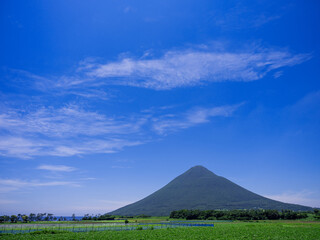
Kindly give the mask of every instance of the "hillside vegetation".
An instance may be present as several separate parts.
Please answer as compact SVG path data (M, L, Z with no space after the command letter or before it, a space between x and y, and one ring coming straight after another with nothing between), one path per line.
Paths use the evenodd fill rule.
M240 209L268 209L281 210L283 209L297 211L312 211L313 208L294 204L289 204L273 200L266 198L247 190L223 177L218 176L204 167L200 166L195 166L173 180L161 189L141 200L109 213L113 215L122 215L131 216L143 214L154 216L168 216L174 210L188 209L193 210L206 210L223 209L227 210Z

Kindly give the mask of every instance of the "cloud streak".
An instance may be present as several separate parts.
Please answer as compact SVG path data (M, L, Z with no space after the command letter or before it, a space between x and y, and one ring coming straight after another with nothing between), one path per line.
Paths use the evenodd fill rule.
M12 157L17 157L27 159L36 156L54 156L67 157L77 155L100 153L113 153L119 151L125 147L139 145L145 143L139 140L133 140L125 139L125 136L121 139L111 138L105 137L105 139L93 139L87 140L86 138L74 139L70 139L60 138L56 139L44 140L39 136L31 137L33 138L19 137L13 137L6 135L0 136L0 155Z
M17 179L0 179L0 192L4 192L2 193L14 191L21 189L39 187L43 187L62 186L66 186L77 187L81 186L79 184L75 182L63 181L40 182L41 181L29 181Z
M201 50L196 50L192 49L179 51L169 51L159 58L147 59L138 59L125 57L117 61L104 64L95 64L91 63L85 68L81 68L86 76L82 81L70 79L64 81L62 85L75 86L81 84L104 84L123 85L147 88L159 90L166 90L179 87L195 86L210 82L235 81L254 81L262 78L270 71L299 64L309 59L311 55L305 54L293 54L288 51L274 50L270 49L245 51L241 52L221 51L211 51L204 46Z
M211 117L226 117L231 116L234 111L239 108L243 104L236 104L238 105L227 106L223 106L211 108L198 108L192 109L186 112L179 115L165 115L158 118L153 118L153 127L154 131L161 135L163 135L183 129L189 128L196 125L204 123L209 122Z
M32 156L49 155L54 156L70 156L88 153L110 153L118 151L124 147L138 145L142 143L138 138L130 139L129 135L138 132L145 120L143 118L135 119L125 119L109 117L105 115L90 111L85 110L73 105L69 105L61 108L42 108L28 112L20 110L10 109L5 109L0 115L0 155L11 156L17 156L21 158L29 158Z
M37 167L37 169L42 170L46 170L56 172L56 171L59 172L71 172L76 170L76 168L68 166L62 165L41 165Z
M100 153L114 153L126 147L140 145L153 140L161 135L165 135L201 124L208 122L214 117L229 117L240 105L214 107L215 108L192 108L184 112L171 114L167 112L176 110L171 108L164 108L159 112L148 111L129 116L115 117L109 117L104 114L85 110L73 105L60 108L41 108L37 110L28 112L19 110L8 109L0 114L0 155L23 158L31 158L35 156L56 156L65 157L77 155ZM71 171L75 169L67 166L41 165L37 169L56 171Z
M10 110L0 114L0 129L10 129L10 131L15 133L40 134L52 137L67 136L72 137L80 135L94 136L108 134L126 134L129 132L135 132L143 122L143 120L134 124L119 120L115 120L114 118L91 111L85 111L77 106L73 105L69 105L61 108L41 108L37 110L26 113L19 111Z
M72 95L93 100L106 100L113 96L105 91L105 86L128 86L159 90L170 90L176 88L197 86L214 82L224 82L228 81L241 82L246 82L255 81L263 78L270 72L274 72L269 75L276 78L283 74L283 67L291 67L302 63L312 58L311 54L295 54L286 49L263 48L253 45L236 49L229 49L224 42L216 42L210 45L204 44L180 50L168 50L158 57L149 52L140 57L129 57L121 53L118 60L104 63L98 62L98 59L90 58L80 62L77 68L68 75L45 77L36 75L25 71L17 70L12 71L17 74L22 74L25 78L33 80L33 87L38 90L52 94L56 96L63 95ZM263 16L260 18L262 22L271 20Z

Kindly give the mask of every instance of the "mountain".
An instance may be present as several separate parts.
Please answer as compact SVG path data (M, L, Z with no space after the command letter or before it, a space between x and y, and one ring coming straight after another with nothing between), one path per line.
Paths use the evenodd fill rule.
M195 166L173 180L165 186L152 194L141 200L118 209L108 214L131 216L143 214L154 216L169 216L172 210L191 209L207 210L218 209L251 209L255 208L284 210L285 209L307 211L313 208L294 204L289 204L269 199L247 190L223 177L218 176L202 166Z

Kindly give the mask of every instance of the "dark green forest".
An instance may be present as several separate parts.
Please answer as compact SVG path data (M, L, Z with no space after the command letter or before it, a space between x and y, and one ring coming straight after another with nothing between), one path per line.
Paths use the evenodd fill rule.
M262 209L258 210L203 210L205 211L197 210L189 210L183 209L185 210L172 211L169 217L175 219L198 220L281 220L279 219L287 220L306 219L311 213L315 219L320 219L320 214L318 209L315 209L314 212L298 212L290 210L284 210L280 211L276 210L266 210Z

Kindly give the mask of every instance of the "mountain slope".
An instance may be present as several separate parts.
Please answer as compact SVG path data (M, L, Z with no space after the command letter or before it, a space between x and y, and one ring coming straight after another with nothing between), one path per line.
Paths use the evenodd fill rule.
M132 204L120 208L110 213L114 215L127 215L127 216L143 214L155 216L165 216L169 215L171 211L185 209L198 209L202 210L217 209L250 209L255 208L272 209L311 210L311 208L294 204L288 204L266 198L249 191L234 183L225 178L216 175L207 169L201 166L195 166L173 180L164 187L145 198Z

